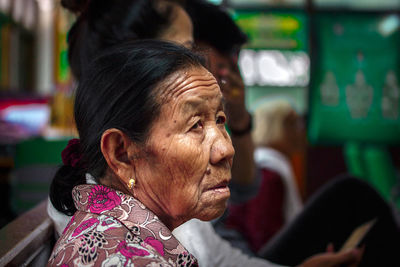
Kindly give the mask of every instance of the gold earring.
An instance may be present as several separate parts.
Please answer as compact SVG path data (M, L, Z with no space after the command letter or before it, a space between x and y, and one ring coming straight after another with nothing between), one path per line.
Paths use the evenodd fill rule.
M129 189L131 189L135 187L136 183L135 179L133 178L132 177L129 181L129 183L127 185Z

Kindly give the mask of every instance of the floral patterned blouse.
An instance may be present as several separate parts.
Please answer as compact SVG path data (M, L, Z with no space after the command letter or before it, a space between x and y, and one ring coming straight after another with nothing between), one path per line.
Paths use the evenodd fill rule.
M48 266L150 266L198 266L197 261L179 242L172 234L170 230L149 210L140 202L131 196L101 185L86 185L76 186L73 190L73 197L77 211L71 219L55 246L48 262Z

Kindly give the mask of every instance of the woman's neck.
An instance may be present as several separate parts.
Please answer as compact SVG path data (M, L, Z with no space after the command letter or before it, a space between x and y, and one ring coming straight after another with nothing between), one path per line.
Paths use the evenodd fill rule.
M164 223L167 228L171 231L186 221L182 218L174 218L165 215L170 213L168 212L164 212L165 208L161 205L157 204L153 199L158 199L155 196L151 197L144 193L139 190L135 191L135 189L129 190L127 188L120 180L115 177L113 177L109 174L98 180L101 184L114 189L122 192L133 197L138 200L142 203L150 210Z

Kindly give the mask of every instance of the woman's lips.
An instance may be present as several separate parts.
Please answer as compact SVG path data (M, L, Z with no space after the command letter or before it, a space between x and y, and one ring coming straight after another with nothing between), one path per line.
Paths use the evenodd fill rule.
M214 191L220 193L230 193L229 186L228 188L229 181L227 180L225 181L224 181L215 186L210 188L211 189L207 189L210 191Z
M219 187L212 189L215 191L219 193L227 193L229 192L230 194L230 190L228 186L224 186L226 187Z

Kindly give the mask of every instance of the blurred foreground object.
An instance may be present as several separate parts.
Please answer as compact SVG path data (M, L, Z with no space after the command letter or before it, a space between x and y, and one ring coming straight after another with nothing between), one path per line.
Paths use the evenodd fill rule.
M31 210L25 213L10 223L0 230L0 266L45 266L50 255L51 249L54 243L53 236L53 228L52 223L46 212L46 208L47 200L41 203Z

